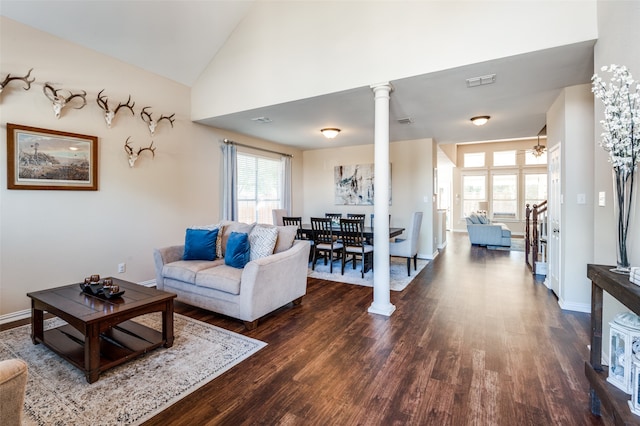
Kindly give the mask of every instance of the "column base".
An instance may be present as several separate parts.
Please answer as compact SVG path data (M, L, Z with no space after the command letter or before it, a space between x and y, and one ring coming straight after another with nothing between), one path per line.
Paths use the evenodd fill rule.
M377 314L387 316L387 317L392 315L391 314L396 310L396 307L392 304L387 304L380 306L381 305L376 305L375 302L367 309L369 313Z

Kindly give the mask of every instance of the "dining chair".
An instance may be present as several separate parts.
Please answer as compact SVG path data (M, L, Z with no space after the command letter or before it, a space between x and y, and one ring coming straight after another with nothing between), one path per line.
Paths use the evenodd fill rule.
M315 270L315 266L318 254L322 254L326 266L327 262L327 254L330 262L330 272L333 273L333 262L336 260L341 260L342 258L344 247L342 243L335 240L332 225L332 219L327 217L323 218L311 217L311 221L313 237L313 247L312 270ZM338 257L333 257L335 253Z
M352 269L356 268L357 257L360 256L362 261L361 277L364 278L364 274L367 270L367 265L370 265L373 270L373 246L368 244L364 236L364 214L362 218L344 218L340 220L341 234L341 238L344 248L342 255L342 267L341 272L344 276L345 265L348 261L347 257L351 255Z
M335 226L339 226L339 222L342 217L342 213L325 213L325 218L330 218Z
M272 211L272 215L273 225L283 226L282 219L283 217L287 215L287 210L285 209L273 209Z
M417 270L417 256L418 242L420 231L423 214L423 212L413 212L411 228L407 234L407 239L400 242L391 242L389 250L390 256L407 258L407 268L408 276L410 276L410 267L412 257L414 262L414 269Z
M304 234L301 228L302 228L302 218L300 217L289 217L285 216L281 218L284 226L291 226L289 225L297 226L297 232L296 239L301 240L307 239Z
M348 213L347 216L347 218L358 219L360 219L364 221L366 216L365 214L360 214Z

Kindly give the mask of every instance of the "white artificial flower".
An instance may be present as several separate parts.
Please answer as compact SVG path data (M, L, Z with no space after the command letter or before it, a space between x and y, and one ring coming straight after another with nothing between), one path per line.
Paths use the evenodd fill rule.
M592 78L592 91L595 97L601 100L605 106L604 117L600 122L604 131L601 135L600 145L609 153L609 160L615 169L626 172L635 170L640 162L640 83L636 83L626 67L613 64L601 67L601 71L612 73L609 84L605 84L596 73Z

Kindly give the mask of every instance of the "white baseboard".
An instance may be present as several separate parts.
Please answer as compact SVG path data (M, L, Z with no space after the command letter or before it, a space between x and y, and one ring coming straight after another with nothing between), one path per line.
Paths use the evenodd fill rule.
M563 300L559 299L558 303L561 308L561 309L566 310L587 313L591 313L591 306L590 304L570 302L566 302Z
M139 282L138 284L146 287L156 287L156 280L154 279L150 280L144 281L143 282Z
M31 309L27 309L20 311L11 313L3 315L0 315L0 324L3 324L29 318L31 317ZM137 283L138 284L147 287L156 287L156 279L151 279L153 280L149 280Z
M10 323L11 322L29 318L31 317L31 312L30 308L25 310L11 313L3 315L0 316L0 324Z
M431 254L419 253L417 253L417 258L425 260L434 260L435 258L439 253L436 249L436 252Z

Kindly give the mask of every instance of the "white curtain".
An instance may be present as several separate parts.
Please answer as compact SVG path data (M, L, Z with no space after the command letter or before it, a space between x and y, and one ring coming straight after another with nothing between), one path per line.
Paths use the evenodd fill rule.
M282 169L282 183L283 187L282 198L282 208L286 210L288 215L291 215L291 175L291 156L287 155L281 155Z
M223 153L223 163L222 172L223 174L222 181L223 179L222 220L237 220L238 211L237 204L236 184L237 180L237 150L234 144L230 143L224 143L220 146Z

